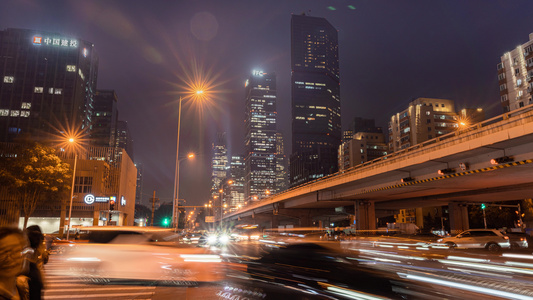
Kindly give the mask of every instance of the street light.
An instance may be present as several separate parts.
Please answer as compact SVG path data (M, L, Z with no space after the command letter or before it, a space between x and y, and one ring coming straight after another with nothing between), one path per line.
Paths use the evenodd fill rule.
M175 229L178 229L179 217L179 166L180 162L186 159L191 159L195 157L194 153L189 153L186 157L179 159L177 156L176 162L176 170L175 179L174 192L173 211L172 220L173 224L175 227ZM179 148L179 120L178 122L178 150ZM180 111L181 109L181 101L180 103ZM177 155L178 155L179 151L177 151Z
M69 214L68 218L67 231L67 240L69 240L69 237L71 225L71 220L73 201L73 194L75 183L75 178L77 159L78 155L76 151L75 156L75 158L73 170L72 182L70 198ZM71 143L71 144L75 142L74 138L69 138L69 143Z
M178 120L177 138L176 159L175 174L173 202L173 207L172 220L176 231L178 228L178 224L179 210L178 212L179 205L178 201L179 197L179 155L180 133L181 120L182 102L183 99L180 95L179 99ZM204 93L203 90L198 90L194 92L198 97Z

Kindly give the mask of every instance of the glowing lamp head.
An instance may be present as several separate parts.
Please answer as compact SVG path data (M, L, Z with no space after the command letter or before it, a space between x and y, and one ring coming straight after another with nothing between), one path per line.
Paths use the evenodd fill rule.
M75 142L74 141L74 138L69 138L68 142L69 141L71 143Z
M189 160L190 158L194 158L195 157L194 153L191 153L189 154L188 155Z
M200 90L196 91L196 94L198 95L203 94L203 90Z

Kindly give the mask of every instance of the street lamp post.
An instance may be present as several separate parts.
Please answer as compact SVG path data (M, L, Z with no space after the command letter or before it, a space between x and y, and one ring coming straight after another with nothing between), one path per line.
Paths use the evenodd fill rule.
M77 159L78 156L76 152L75 157L75 158L73 170L72 184L71 189L70 199L69 214L67 228L67 240L69 240L69 237L71 225L71 220L73 201L73 194L75 183L75 178ZM73 143L75 139L71 138L69 140L70 143Z
M174 184L173 207L173 212L172 217L173 225L176 231L178 229L179 213L179 205L178 201L179 197L179 154L180 134L182 103L182 98L180 95L179 101L178 118L177 141L176 155L175 178ZM196 94L202 94L204 91L196 91Z

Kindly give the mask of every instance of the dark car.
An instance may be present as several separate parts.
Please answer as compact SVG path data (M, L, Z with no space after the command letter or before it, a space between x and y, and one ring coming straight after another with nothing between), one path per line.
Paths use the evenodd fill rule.
M361 267L356 262L343 258L340 252L316 243L297 243L273 249L256 261L249 262L247 270L253 279L297 287L302 285L322 291L331 287L341 286L365 293L373 294L388 297L395 298L399 296L393 292L391 283L388 278L379 275L375 271Z
M508 232L505 234L509 237L509 241L511 245L511 249L517 249L533 247L533 238L529 235L525 233L519 232Z

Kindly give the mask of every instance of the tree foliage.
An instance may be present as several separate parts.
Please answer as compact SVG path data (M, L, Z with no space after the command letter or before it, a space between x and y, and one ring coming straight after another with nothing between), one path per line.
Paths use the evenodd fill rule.
M44 200L47 195L50 198L59 196L70 189L71 170L69 164L63 162L56 154L56 150L40 144L34 143L32 144L23 144L16 146L12 154L2 156L1 161L0 181L18 196L25 218L24 223L25 228L29 218L33 213L40 202Z

